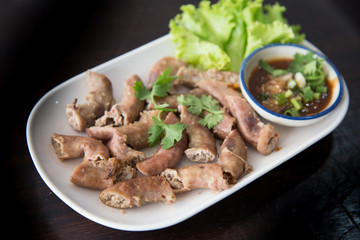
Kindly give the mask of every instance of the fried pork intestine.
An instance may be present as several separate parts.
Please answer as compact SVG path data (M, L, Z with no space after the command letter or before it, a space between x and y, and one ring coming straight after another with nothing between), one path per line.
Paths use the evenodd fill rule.
M158 149L152 156L136 164L136 166L139 171L148 176L158 175L167 168L172 168L177 166L180 162L184 154L184 152L187 146L188 138L184 130L181 139L175 143L172 147L168 149L164 149L160 146ZM180 121L178 119L173 112L170 112L164 121L165 124L174 124Z
M83 157L82 163L75 168L70 178L70 181L75 184L83 187L101 190L111 186L115 183L122 180L134 178L137 174L134 162L120 159L114 157L110 158L110 154L108 149L101 141L88 137L54 134L52 136L52 144L59 159L61 160L78 158Z
M105 75L88 70L87 73L88 90L88 94L86 97L86 103L81 104L77 104L77 99L75 99L73 103L67 105L66 109L66 113L69 123L73 129L77 131L82 132L87 128L94 125L97 118L103 115L105 110L109 110L110 108L115 102L112 91L112 85L109 79Z
M206 80L202 80L196 84L202 89L208 92L224 106L228 109L232 115L236 120L237 127L241 134L247 142L257 149L257 151L265 155L266 155L272 152L277 148L280 136L278 130L272 125L263 123L260 119L255 111L243 97L242 94L230 87L225 83Z
M104 126L109 125L118 126L127 125L134 122L139 116L145 105L145 101L141 101L134 95L134 91L133 87L136 82L141 81L138 75L134 74L129 79L125 81L124 93L121 101L111 107L110 111L105 111L103 116L96 120L95 125L98 126Z

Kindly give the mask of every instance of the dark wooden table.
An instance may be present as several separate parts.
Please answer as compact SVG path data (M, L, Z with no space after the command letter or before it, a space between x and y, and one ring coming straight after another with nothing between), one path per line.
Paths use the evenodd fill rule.
M83 1L9 1L0 0L0 70L2 117L2 149L1 170L2 183L1 194L2 221L2 234L13 237L21 236L36 239L360 239L360 212L359 208L360 186L360 126L360 24L356 0L279 0L287 9L286 16L291 24L300 24L308 40L320 48L333 62L344 76L350 93L350 106L346 117L337 129L309 148L234 194L184 222L168 228L145 232L130 232L111 229L90 221L77 213L61 201L44 183L35 169L27 148L25 132L27 119L33 106L46 92L71 77L168 33L168 21L179 12L179 7L185 3L195 3L199 1L161 0Z

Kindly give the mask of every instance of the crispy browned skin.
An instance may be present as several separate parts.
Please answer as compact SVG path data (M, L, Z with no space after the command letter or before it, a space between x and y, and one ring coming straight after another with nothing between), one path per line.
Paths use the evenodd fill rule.
M266 155L274 151L278 145L279 138L280 136L278 130L272 125L263 123L247 101L243 98L241 94L232 88L228 87L227 83L203 80L198 83L199 87L207 91L223 105L227 108L236 120L237 127L244 139L257 149L261 153Z
M261 153L265 155L269 154L277 148L280 136L278 131L273 125L269 124L264 124L259 118L255 111L251 107L245 99L239 96L226 96L226 98L230 111L237 121L237 126L241 133L244 138Z
M100 141L92 138L80 136L63 135L54 133L51 138L53 146L57 155L60 160L83 157L84 155L84 160L90 160L94 161L102 159L109 159L109 151L107 147Z
M226 138L221 146L220 155L218 159L218 164L222 167L224 174L228 179L229 183L235 184L238 179L250 171L252 171L252 167L247 162L247 150L245 145L237 129L234 129Z
M168 168L172 168L178 165L182 158L185 150L187 146L187 136L184 130L181 140L177 142L175 142L174 146L168 149L163 149L161 146L154 154L154 155L140 162L136 165L139 171L148 176L152 176L160 174L164 169ZM173 124L180 121L173 112L170 112L164 121L167 124Z
M112 125L116 126L127 125L135 121L139 117L140 113L143 109L146 101L140 101L134 94L134 90L133 88L136 81L141 81L138 75L134 74L129 79L125 81L124 93L121 101L111 107L110 111L105 111L105 114L100 118L96 120L96 126L101 126Z
M74 130L82 132L88 127L95 125L95 119L103 115L105 110L109 110L111 106L115 103L112 93L112 85L109 79L105 75L90 71L87 72L88 90L88 94L86 97L86 103L80 104L77 105L77 99L75 99L73 103L67 105L66 110L66 114L68 118L68 122Z
M200 124L199 123L199 117L187 111L187 107L183 105L179 105L178 108L180 112L181 123L187 125L186 130L187 135L188 133L189 141L188 147L185 151L186 156L191 160L197 162L209 162L215 160L217 153L216 141L213 135L208 128Z
M170 76L175 76L179 68L182 67L186 66L188 65L184 62L173 57L164 57L157 62L151 67L149 76L148 83L149 88L151 88L153 83L157 80L158 76L163 73L163 71L167 69L167 68L171 68Z
M199 188L206 188L216 190L214 191L228 189L230 186L225 178L224 179L223 172L221 166L217 163L205 163L192 165L176 169L172 169L168 168L161 173L161 176L164 176L174 190L175 193L179 193Z
M241 96L241 93L231 87L228 87L227 83L209 80L202 80L197 83L197 86L201 89L205 90L207 92L213 97L218 100L221 105L225 107L227 107L227 103L225 97L229 95L240 96Z
M176 200L175 194L172 189L168 183L163 177L159 176L148 176L150 177L137 178L120 182L111 187L106 189L100 193L100 200L105 204L112 207L117 208L126 208L139 207L147 203L152 202L163 202L167 204L173 204Z
M183 85L192 88L196 87L201 80L219 81L220 82L238 84L239 82L239 74L234 72L226 71L219 71L216 69L210 69L206 71L203 71L198 69L185 66L181 66L178 70L176 74L179 78L175 80L174 81L174 85Z
M103 127L92 127L85 130L90 137L104 141L109 149L112 155L121 159L125 161L129 160L140 161L145 158L145 153L135 150L131 148L126 145L126 136L122 133L116 128L109 126Z
M115 158L110 158L110 159L95 161L84 161L79 165L75 168L70 178L71 182L79 186L94 189L98 189L102 190L113 185L113 184L116 179L116 173L118 166L118 160Z

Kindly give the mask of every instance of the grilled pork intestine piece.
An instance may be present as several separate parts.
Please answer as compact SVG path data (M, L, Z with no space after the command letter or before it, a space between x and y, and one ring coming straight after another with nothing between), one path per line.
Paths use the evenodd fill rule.
M157 62L151 67L148 82L148 87L151 88L153 83L157 80L158 76L163 73L163 71L169 68L171 69L170 76L175 76L179 68L184 67L188 66L187 65L186 63L173 57L164 57Z
M277 148L280 136L278 131L273 125L269 124L265 124L261 121L256 113L244 98L239 96L226 96L227 103L231 113L236 119L237 123L237 127L243 136L246 140L248 142L257 149L257 151L265 155L269 154Z
M115 103L112 93L112 85L109 79L105 75L88 70L87 72L88 90L88 94L86 97L86 103L81 104L77 104L77 99L75 99L73 103L67 105L66 110L66 114L68 118L68 122L74 130L82 132L88 127L95 125L95 119L103 115L105 110L109 110L111 106Z
M168 182L169 182L175 193L179 193L199 188L206 188L211 189L216 191L221 190L228 189L230 186L226 179L225 179L223 175L223 171L221 167L218 163L205 163L201 164L189 165L184 167L176 169L172 169L168 168L161 173L161 176L165 177Z
M252 108L248 102L243 98L242 94L230 87L228 87L226 83L204 80L203 80L198 83L199 87L207 91L223 105L227 108L236 120L237 127L243 137L262 154L268 154L275 150L278 145L279 138L280 136L278 130L270 124L264 124L260 119L257 114Z
M126 145L126 135L120 132L117 128L109 126L103 127L93 127L86 129L87 134L91 137L106 142L106 145L109 149L112 155L119 158L124 161L131 160L138 162L144 159L145 155L143 152L135 150Z
M202 80L197 83L197 86L207 92L213 97L218 100L220 104L228 109L227 103L225 97L229 95L239 96L243 95L238 91L231 87L228 87L228 84L221 82L209 80Z
M181 114L180 115L181 123L187 125L186 130L187 135L188 133L189 140L188 149L184 150L186 155L191 161L207 163L216 159L217 153L216 141L213 135L208 128L200 124L199 123L199 117L189 112L188 111L187 107L183 105L179 105L178 108Z
M183 133L182 138L177 142L169 149L164 149L161 147L150 157L140 162L136 165L139 171L148 176L152 176L157 175L167 168L172 168L178 165L182 158L185 150L187 146L187 136L184 130ZM173 112L170 112L164 121L165 124L174 124L180 121Z
M114 125L115 126L127 125L135 121L139 117L140 113L143 109L146 101L140 101L134 94L135 92L133 88L136 81L141 81L138 75L133 74L129 79L125 81L124 93L121 101L111 107L110 111L105 111L103 116L96 120L95 125L98 126Z
M173 81L174 86L179 85L183 85L187 87L192 88L196 87L198 82L202 80L220 81L221 82L227 83L238 84L239 82L239 74L234 72L226 71L219 71L216 69L210 69L206 71L204 71L194 68L183 66L178 69L178 70L176 74L179 78Z
M146 147L148 147L149 143L148 142L149 134L147 133L150 128L153 124L154 123L152 117L157 117L160 111L158 110L152 110L148 111L145 111L140 113L140 119L137 121L128 125L124 126L117 127L118 131L126 135L126 143L135 149L142 149ZM162 120L166 117L166 112L163 112L160 116Z
M71 182L79 186L93 189L97 189L102 190L106 188L111 187L116 182L125 180L135 178L137 174L137 171L133 163L129 162L123 161L117 158L111 158L104 160L90 161L86 160L76 167L71 176L70 179Z
M247 163L247 150L245 145L237 129L234 129L227 137L224 141L221 146L220 153L218 160L218 164L222 167L224 176L228 177L228 182L231 184L235 184L238 179L252 170L252 166Z
M107 147L100 141L89 137L64 135L54 133L51 138L53 147L54 147L57 157L61 160L76 158L83 157L84 155L84 160L89 160L93 161L100 160L107 160L109 157L109 151Z
M151 176L147 177L137 178L120 182L111 187L106 189L101 192L99 197L102 202L107 205L116 208L126 208L139 207L147 203L154 202L163 202L167 204L173 204L176 200L174 192L167 181L163 177L159 176Z

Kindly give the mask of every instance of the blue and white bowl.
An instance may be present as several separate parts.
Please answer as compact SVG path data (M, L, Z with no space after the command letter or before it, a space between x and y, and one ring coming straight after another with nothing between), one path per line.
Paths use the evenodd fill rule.
M325 56L300 45L292 44L271 44L256 50L249 55L243 62L240 71L240 87L244 96L257 113L264 118L272 122L282 125L296 127L306 126L318 122L324 118L337 106L341 99L343 86L341 76L335 67ZM324 59L323 64L323 68L326 76L332 87L332 94L331 99L327 107L320 112L313 115L293 117L284 115L271 111L259 103L249 91L248 84L252 71L257 67L260 59L265 60L269 60L285 58L293 58L296 53L305 54L311 51L314 52L315 56L319 57Z

